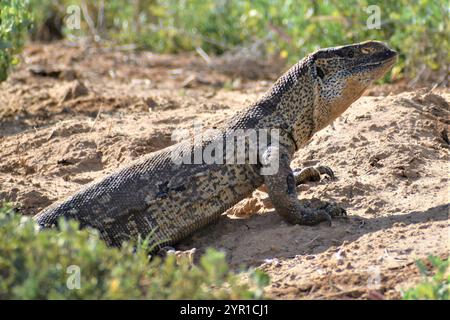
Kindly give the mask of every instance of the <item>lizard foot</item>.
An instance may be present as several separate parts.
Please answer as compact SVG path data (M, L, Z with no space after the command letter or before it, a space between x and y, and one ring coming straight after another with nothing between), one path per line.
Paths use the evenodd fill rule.
M194 261L195 255L195 254L197 250L196 248L189 249L191 250L180 251L170 246L165 246L158 251L157 255L163 258L165 258L169 256L175 256L177 263L179 263L184 260L186 260L192 265Z
M167 256L176 252L176 249L173 247L169 246L165 246L158 250L157 255L158 256L163 258Z
M297 186L306 183L306 182L319 181L321 180L321 175L323 174L327 175L330 179L334 180L335 176L333 171L330 167L326 166L316 165L318 166L313 166L302 168L297 168L293 170L293 172L296 183Z
M339 206L335 202L330 202L322 201L318 199L304 199L299 201L303 210L301 210L302 219L305 224L313 225L326 220L331 227L332 222L332 218L337 218L346 217L347 213L345 209Z

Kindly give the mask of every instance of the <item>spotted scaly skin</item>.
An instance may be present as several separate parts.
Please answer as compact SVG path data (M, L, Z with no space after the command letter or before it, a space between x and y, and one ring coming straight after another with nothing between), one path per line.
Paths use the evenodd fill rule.
M60 218L79 220L80 226L96 228L108 245L119 246L123 241L146 237L153 232L151 242L157 247L173 244L218 218L222 213L249 195L257 188L265 184L272 202L278 214L291 223L312 225L346 213L334 204L325 203L322 207L313 209L297 198L296 185L309 179L318 179L323 172L333 176L332 170L326 167L311 167L293 171L289 166L295 151L305 146L314 134L329 124L359 98L367 87L386 73L396 61L397 54L381 42L369 41L363 43L318 50L300 61L274 83L270 90L257 101L237 114L215 134L200 143L194 143L189 139L145 156L98 181L93 182L67 198L54 204L37 214L34 218L41 228L55 226ZM279 144L269 139L267 146L259 152L256 163L247 158L243 164L229 163L223 154L223 163L178 164L172 160L174 154L192 155L209 147L226 150L219 142L234 135L240 129L254 129L279 130ZM275 174L263 175L261 171L273 165L279 167Z

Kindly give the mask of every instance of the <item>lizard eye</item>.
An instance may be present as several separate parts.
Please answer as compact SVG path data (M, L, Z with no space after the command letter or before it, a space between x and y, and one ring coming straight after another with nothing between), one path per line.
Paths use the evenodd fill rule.
M347 55L349 58L353 58L354 56L354 51L353 50L349 50L347 54Z

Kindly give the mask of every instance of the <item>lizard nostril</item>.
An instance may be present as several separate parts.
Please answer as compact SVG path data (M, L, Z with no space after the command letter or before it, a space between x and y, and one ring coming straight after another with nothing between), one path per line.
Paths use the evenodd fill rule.
M389 49L385 51L385 56L388 57L393 57L397 55L398 53L394 50Z

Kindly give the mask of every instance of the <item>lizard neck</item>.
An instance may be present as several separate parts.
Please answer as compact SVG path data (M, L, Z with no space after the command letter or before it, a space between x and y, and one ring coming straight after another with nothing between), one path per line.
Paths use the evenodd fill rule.
M317 92L316 83L310 70L312 62L309 56L293 67L277 81L276 86L286 87L284 83L288 78L292 84L279 95L279 100L274 111L271 116L273 123L281 129L286 131L286 135L290 136L293 141L296 150L308 143L315 131L314 110L317 103Z

